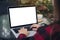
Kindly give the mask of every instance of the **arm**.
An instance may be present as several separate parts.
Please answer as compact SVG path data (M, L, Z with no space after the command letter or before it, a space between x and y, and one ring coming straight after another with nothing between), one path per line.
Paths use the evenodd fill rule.
M26 36L25 34L20 34L17 39L18 40L22 40L27 37Z
M46 26L38 28L37 33L38 31L39 35L42 35L43 36L45 40L50 40L50 38L51 26L47 26L45 27Z
M20 34L17 39L20 40L26 40L24 39L28 37L25 37L29 34L28 33L27 29L23 28L22 27L19 31L18 29L19 34Z
M24 34L20 34L17 40L34 40L34 37L26 37L26 35Z

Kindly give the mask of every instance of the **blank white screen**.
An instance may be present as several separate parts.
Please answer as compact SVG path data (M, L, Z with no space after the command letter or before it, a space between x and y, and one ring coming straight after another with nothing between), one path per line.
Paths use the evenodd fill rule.
M30 24L35 23L37 22L36 17L36 7L22 7L18 8L9 8L10 16L11 27L22 25Z

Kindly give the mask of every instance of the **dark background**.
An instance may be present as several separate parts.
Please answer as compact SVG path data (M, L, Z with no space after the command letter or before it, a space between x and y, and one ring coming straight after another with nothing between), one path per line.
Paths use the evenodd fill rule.
M9 21L8 12L7 8L11 6L17 6L17 1L15 0L0 0L0 40L15 40L15 38L11 31L10 32ZM9 33L11 33L7 35L4 30L5 30L6 28L8 34ZM2 34L4 31L4 35ZM4 27L5 29L3 30ZM4 21L6 22L3 22Z

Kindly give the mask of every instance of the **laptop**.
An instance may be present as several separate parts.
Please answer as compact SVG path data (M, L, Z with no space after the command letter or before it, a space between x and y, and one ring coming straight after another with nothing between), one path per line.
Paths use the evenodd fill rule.
M31 7L27 6L29 7L8 7L9 18L10 28L12 32L15 36L17 38L19 35L18 30L23 27L27 28L29 30L32 24L34 24L38 23L37 18L36 7L34 6L29 6Z

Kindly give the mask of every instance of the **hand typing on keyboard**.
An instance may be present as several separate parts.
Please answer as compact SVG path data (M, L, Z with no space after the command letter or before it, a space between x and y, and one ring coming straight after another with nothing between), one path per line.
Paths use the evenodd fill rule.
M38 28L41 27L39 24L35 24L31 25L31 27L33 31L37 31Z
M29 34L29 33L28 29L23 27L24 28L22 28L19 30L17 31L21 34L25 34L27 37ZM37 29L41 26L38 24L34 24L32 25L31 25L30 29L32 29L32 31L37 31Z
M27 37L29 33L26 28L22 27L24 28L22 28L19 30L17 31L21 34L25 34Z

